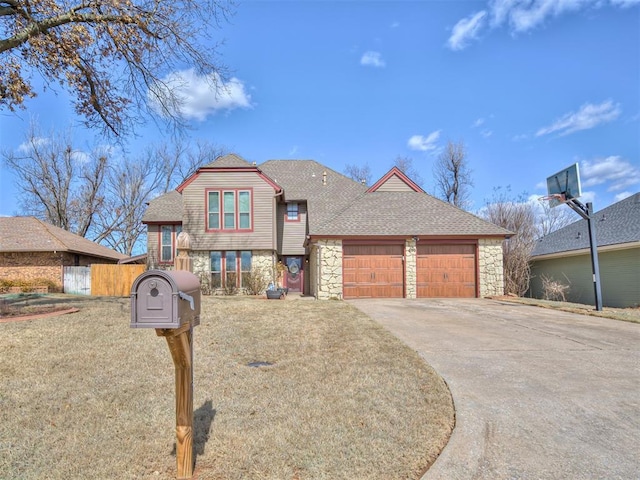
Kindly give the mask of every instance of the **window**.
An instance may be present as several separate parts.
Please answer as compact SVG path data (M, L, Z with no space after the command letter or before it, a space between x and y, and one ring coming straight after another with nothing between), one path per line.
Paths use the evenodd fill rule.
M220 228L220 192L216 191L208 191L208 219L207 228L211 230L216 230Z
M211 287L215 289L222 287L222 252L216 252L214 251L210 253L211 267Z
M226 251L226 259L225 265L226 269L225 282L225 286L237 286L238 282L237 273L237 256L235 251Z
M224 229L235 229L235 192L231 191L225 191L223 195L224 201Z
M298 221L299 219L299 214L298 203L288 203L287 206L287 220L290 221Z
M247 274L251 271L252 257L251 251L210 251L212 288L223 288L229 285L235 286L239 288L243 287Z
M173 262L176 252L176 240L177 236L182 230L182 225L160 225L160 263L169 263Z
M252 190L207 190L207 230L252 230Z
M239 229L251 229L251 206L250 191L238 191L239 215Z
M252 265L252 256L251 251L240 251L240 266L241 276L240 280L241 284L240 286L245 286L246 282L246 277L250 274Z

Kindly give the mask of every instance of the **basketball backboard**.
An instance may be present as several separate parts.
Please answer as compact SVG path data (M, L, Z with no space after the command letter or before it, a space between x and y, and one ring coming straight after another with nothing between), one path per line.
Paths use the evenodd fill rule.
M547 185L548 195L552 195L556 194L563 195L566 200L581 197L581 189L578 162L572 165L552 175L547 178ZM560 199L552 198L549 200L549 204L552 208L563 203Z

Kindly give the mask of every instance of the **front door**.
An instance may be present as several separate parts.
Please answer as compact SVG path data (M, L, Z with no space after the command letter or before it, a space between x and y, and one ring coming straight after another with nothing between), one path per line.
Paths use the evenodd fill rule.
M287 269L285 272L285 287L289 289L289 292L298 292L302 293L304 289L303 257L286 257L285 262Z

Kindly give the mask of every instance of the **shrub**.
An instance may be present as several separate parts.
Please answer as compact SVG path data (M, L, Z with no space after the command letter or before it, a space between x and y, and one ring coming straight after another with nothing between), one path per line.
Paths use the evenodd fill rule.
M225 295L234 295L238 292L237 283L237 274L233 272L228 272L227 274L226 281L224 287L224 291Z
M556 301L561 301L566 302L566 298L565 294L570 290L570 284L564 284L544 274L541 277L542 285L543 299L547 300Z
M265 292L270 282L269 274L263 269L254 267L250 272L243 273L242 282L246 293L250 295L259 295Z

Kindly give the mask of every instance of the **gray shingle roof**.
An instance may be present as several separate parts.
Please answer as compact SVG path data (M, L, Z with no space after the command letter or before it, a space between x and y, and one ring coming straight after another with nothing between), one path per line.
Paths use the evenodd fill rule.
M343 235L348 236L371 235L411 235L476 236L507 236L511 233L504 229L427 194L418 192L372 192L362 196L352 203L349 207L321 226L316 233L322 235Z
M148 207L143 216L142 223L164 222L182 222L182 196L178 191L173 190L156 198L150 202Z
M283 188L285 201L307 201L309 234L346 236L359 235L434 235L507 236L510 232L427 194L419 192L377 192L367 193L367 187L313 160L270 160L257 167L266 175ZM180 222L182 218L182 199L180 193L172 191L152 201L143 218L143 222ZM251 166L237 155L227 155L208 165L208 168L246 167ZM326 184L322 183L326 171Z
M44 222L33 217L0 217L0 252L50 252L54 251L84 254L91 256L117 260L128 258L128 256L79 236L60 228Z
M346 208L356 199L366 192L367 187L313 160L269 160L258 167L269 177L284 189L284 196L287 201L306 200L308 205L309 217L309 230L312 234L318 227ZM326 185L323 185L323 175L326 171Z
M597 243L599 247L640 241L640 192L633 195L595 213L595 226ZM590 248L589 242L588 225L586 220L581 219L540 239L532 253L533 257L537 256ZM569 208L564 205L555 208Z
M225 168L244 167L248 167L253 166L244 159L238 155L234 154L226 154L228 155L221 156L209 164L205 165L204 169L205 168Z

